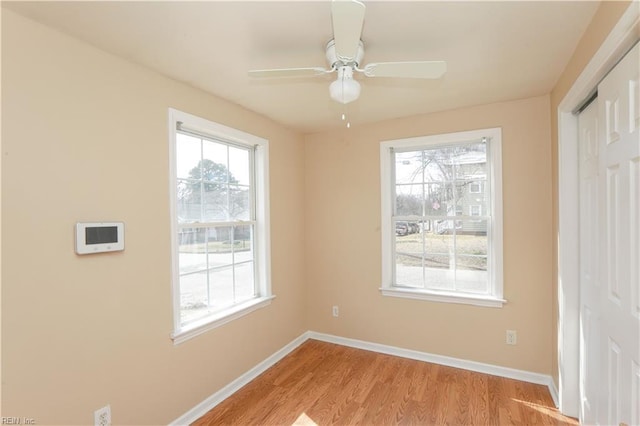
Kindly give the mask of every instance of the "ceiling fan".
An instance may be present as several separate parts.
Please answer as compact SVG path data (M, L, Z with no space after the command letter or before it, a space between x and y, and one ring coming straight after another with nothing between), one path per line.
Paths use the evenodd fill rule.
M361 61L364 55L364 47L361 37L364 20L365 5L357 0L332 0L331 12L333 31L333 39L329 41L326 47L326 57L330 68L314 67L255 70L249 71L249 76L255 78L292 77L312 77L337 72L337 79L331 83L329 89L331 98L339 103L346 104L356 100L360 94L360 84L354 78L354 72L361 73L368 77L414 78L431 79L438 79L446 72L446 61L422 61L370 63L360 69Z

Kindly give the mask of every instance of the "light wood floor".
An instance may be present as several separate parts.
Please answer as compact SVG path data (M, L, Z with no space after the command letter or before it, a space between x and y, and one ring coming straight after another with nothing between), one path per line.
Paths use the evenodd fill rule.
M511 424L534 425L577 425L577 420L562 416L555 408L547 388L539 385L351 348L313 340L309 340L194 423L196 425L334 425L433 425L438 424L461 425L507 425Z

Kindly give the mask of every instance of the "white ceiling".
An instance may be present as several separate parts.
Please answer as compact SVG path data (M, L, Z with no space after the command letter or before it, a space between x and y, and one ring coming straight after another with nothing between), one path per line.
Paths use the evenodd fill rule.
M277 2L270 1L148 2L3 2L3 6L86 41L98 47L255 111L300 132L308 133L345 125L339 118L344 106L329 100L328 87L334 75L304 79L250 80L247 75L249 69L325 66L324 47L332 37L329 0ZM449 70L440 81L357 77L363 86L360 98L345 108L353 125L406 116L547 94L554 86L599 4L595 1L503 1L499 2L415 1L368 1L362 39L365 46L364 64L383 61L446 60Z

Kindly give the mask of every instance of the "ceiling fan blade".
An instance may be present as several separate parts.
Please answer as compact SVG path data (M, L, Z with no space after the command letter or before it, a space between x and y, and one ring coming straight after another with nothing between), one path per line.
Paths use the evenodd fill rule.
M352 62L356 57L360 40L363 26L365 10L365 5L359 1L355 0L333 0L331 11L336 54L337 58L345 62Z
M441 77L447 70L446 62L442 61L416 61L412 62L395 62L371 63L365 66L364 70L364 74L369 77L388 77L411 78L436 79Z
M319 67L310 67L308 68L294 68L276 69L254 70L249 71L248 75L253 78L275 78L298 77L313 77L322 75L332 71Z

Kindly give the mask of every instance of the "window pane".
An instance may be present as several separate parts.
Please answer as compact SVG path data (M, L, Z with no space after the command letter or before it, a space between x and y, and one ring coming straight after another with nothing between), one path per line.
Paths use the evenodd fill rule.
M185 228L178 233L179 253L180 294L181 318L183 322L194 320L199 318L207 313L207 275L206 230L201 228Z
M396 224L396 241L395 239L396 252L405 254L409 253L420 254L423 252L423 245L422 234L420 231L420 224L417 222L397 221Z
M454 256L447 254L431 254L427 253L425 257L425 287L438 290L455 290L455 271L453 265Z
M229 218L232 220L250 220L250 192L249 187L237 186L230 186L229 213Z
M185 228L178 233L179 255L179 271L180 275L193 272L206 270L207 264L205 245L206 234L204 229L192 228Z
M204 213L203 221L207 222L218 221L224 221L228 220L228 187L226 184L216 183L203 183L204 193L203 195L204 201L203 215Z
M458 255L456 259L456 290L471 293L488 293L488 274L486 270L486 257L471 257Z
M209 313L209 309L207 297L207 271L199 273L186 275L180 277L180 312L182 324L199 319L205 316Z
M446 147L445 148L429 149L424 151L424 159L425 181L428 182L439 182L452 181L455 177L454 165L452 159L455 149L456 148Z
M218 143L207 140L203 140L203 147L202 178L207 181L220 182L227 183L229 177L227 159L227 146L223 144Z
M395 169L396 183L418 183L422 182L422 151L415 151L413 152L404 152L395 154Z
M234 227L234 259L236 263L253 260L253 234L252 236L253 225L244 225Z
M429 184L425 186L425 195L426 199L425 206L425 215L431 215L446 216L446 186L443 184Z
M395 239L396 255L396 270L395 285L409 287L423 288L423 239L421 230L423 226L418 222L397 221L396 224L396 235Z
M423 288L423 276L422 259L421 255L411 254L412 255L396 254L396 269L395 286L406 287Z
M469 190L465 198L465 202L467 206L479 206L480 211L482 215L490 215L488 202L489 194L484 191L485 185L485 181L475 181L469 185ZM468 208L477 210L479 207ZM473 192L472 190L478 190L477 192Z
M473 293L488 293L489 277L487 271L487 223L484 219L480 221L472 220L470 221L463 221L462 230L462 234L457 236L456 243L457 252L456 263L456 283L458 290Z
M230 183L234 184L246 185L250 185L250 173L249 152L250 151L229 146L229 159Z
M177 183L177 217L179 223L200 222L201 220L201 209L202 205L201 198L201 187L200 182L179 179Z
M198 171L193 170L199 168L201 157L201 139L191 136L179 133L176 133L176 170L178 178L192 178L196 175L200 176Z
M233 261L232 231L232 227L228 226L222 226L220 227L209 228L207 231L208 235L208 240L209 268L213 268L226 265L231 265Z
M404 216L411 215L422 215L423 213L422 209L423 189L423 184L416 184L412 185L396 185L396 215Z
M425 241L425 285L430 288L439 289L455 289L455 248L454 221L450 220L434 220L430 227L432 231L425 231L424 235Z
M216 268L211 270L209 274L210 296L210 305L213 311L233 305L234 301L233 276L233 266L228 266L226 267Z
M456 216L469 214L465 211L465 207L468 203L468 197L467 182L458 180L452 185L453 195L453 199L452 201L455 205L455 214Z
M457 251L456 266L456 283L458 290L467 292L478 293L488 293L487 255L488 251L487 234L487 220L470 220L468 221L463 221L462 228L456 238L456 247Z
M253 298L255 295L255 286L253 262L247 262L235 266L235 299L236 303L244 301Z
M453 183L449 183L442 185L442 203L443 209L442 213L446 216L455 216L457 213L458 207L456 203L455 187Z
M201 172L197 174L194 178L201 179L205 182L215 182L219 183L226 184L227 179L229 178L228 171L225 165L224 165L206 158L202 160L201 167Z
M478 178L486 176L487 166L486 143L476 143L472 144L462 145L456 148L453 161L456 165L456 179L475 180Z
M480 270L486 271L487 243L487 238L486 233L479 230L486 227L486 221L463 221L463 228L467 233L456 235L456 249L458 255L464 257L463 262L458 264L459 267L463 267L467 269ZM473 229L478 229L479 232L469 231Z
M232 305L234 301L233 288L233 228L230 226L223 226L208 229L209 272L209 305L216 310Z

